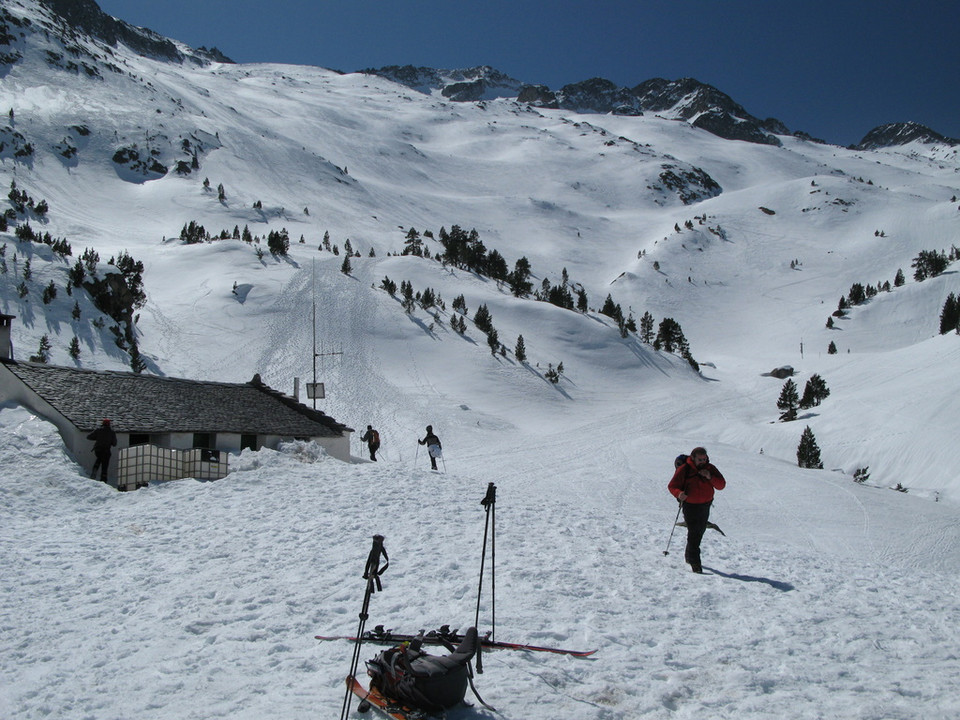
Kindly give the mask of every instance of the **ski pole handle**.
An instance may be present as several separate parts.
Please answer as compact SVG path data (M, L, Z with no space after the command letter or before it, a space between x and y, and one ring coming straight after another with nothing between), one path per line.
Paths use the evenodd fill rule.
M375 581L378 591L383 589L380 580L380 575L389 567L389 559L383 545L384 537L381 535L374 535L372 547L368 557L363 575L363 579ZM386 562L381 568L379 564L381 556Z
M487 489L486 494L481 503L485 507L489 509L490 506L495 504L496 500L496 487L494 483L490 482Z

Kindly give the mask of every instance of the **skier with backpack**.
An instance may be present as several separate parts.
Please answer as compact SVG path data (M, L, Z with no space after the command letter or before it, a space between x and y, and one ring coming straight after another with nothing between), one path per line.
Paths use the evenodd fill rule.
M377 461L376 454L377 451L380 447L380 438L379 433L368 424L367 429L363 436L360 437L361 442L366 442L367 444L371 461Z
M725 479L717 468L709 462L707 451L702 447L697 447L681 462L681 456L676 459L676 470L667 488L680 503L687 529L687 540L685 552L685 559L694 573L702 573L700 545L703 536L709 524L709 514L715 491L724 489L726 484Z

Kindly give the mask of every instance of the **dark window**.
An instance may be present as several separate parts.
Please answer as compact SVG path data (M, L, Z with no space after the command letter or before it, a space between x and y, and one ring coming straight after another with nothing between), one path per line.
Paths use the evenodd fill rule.
M130 447L150 444L150 435L143 433L131 433L129 436L129 445Z
M193 448L211 449L215 449L215 433L194 433L193 438Z
M246 449L257 450L257 436L254 434L241 434L241 450Z

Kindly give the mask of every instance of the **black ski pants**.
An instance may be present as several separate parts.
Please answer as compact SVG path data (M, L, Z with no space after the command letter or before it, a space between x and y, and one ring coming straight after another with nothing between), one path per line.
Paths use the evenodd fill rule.
M687 542L685 550L685 561L695 567L701 567L700 544L707 527L711 503L694 504L686 502L682 505L682 510L687 529Z
M94 448L94 452L96 459L91 472L91 477L95 479L98 469L100 470L100 478L103 482L107 482L108 476L108 467L111 456L111 452L110 448Z

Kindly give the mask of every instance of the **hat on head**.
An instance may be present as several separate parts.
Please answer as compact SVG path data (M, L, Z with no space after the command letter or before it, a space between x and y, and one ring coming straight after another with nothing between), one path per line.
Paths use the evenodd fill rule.
M427 432L432 432L432 425L429 425L425 427Z
M111 420L106 418L104 418L102 422L103 424L107 424L107 425L111 423Z

